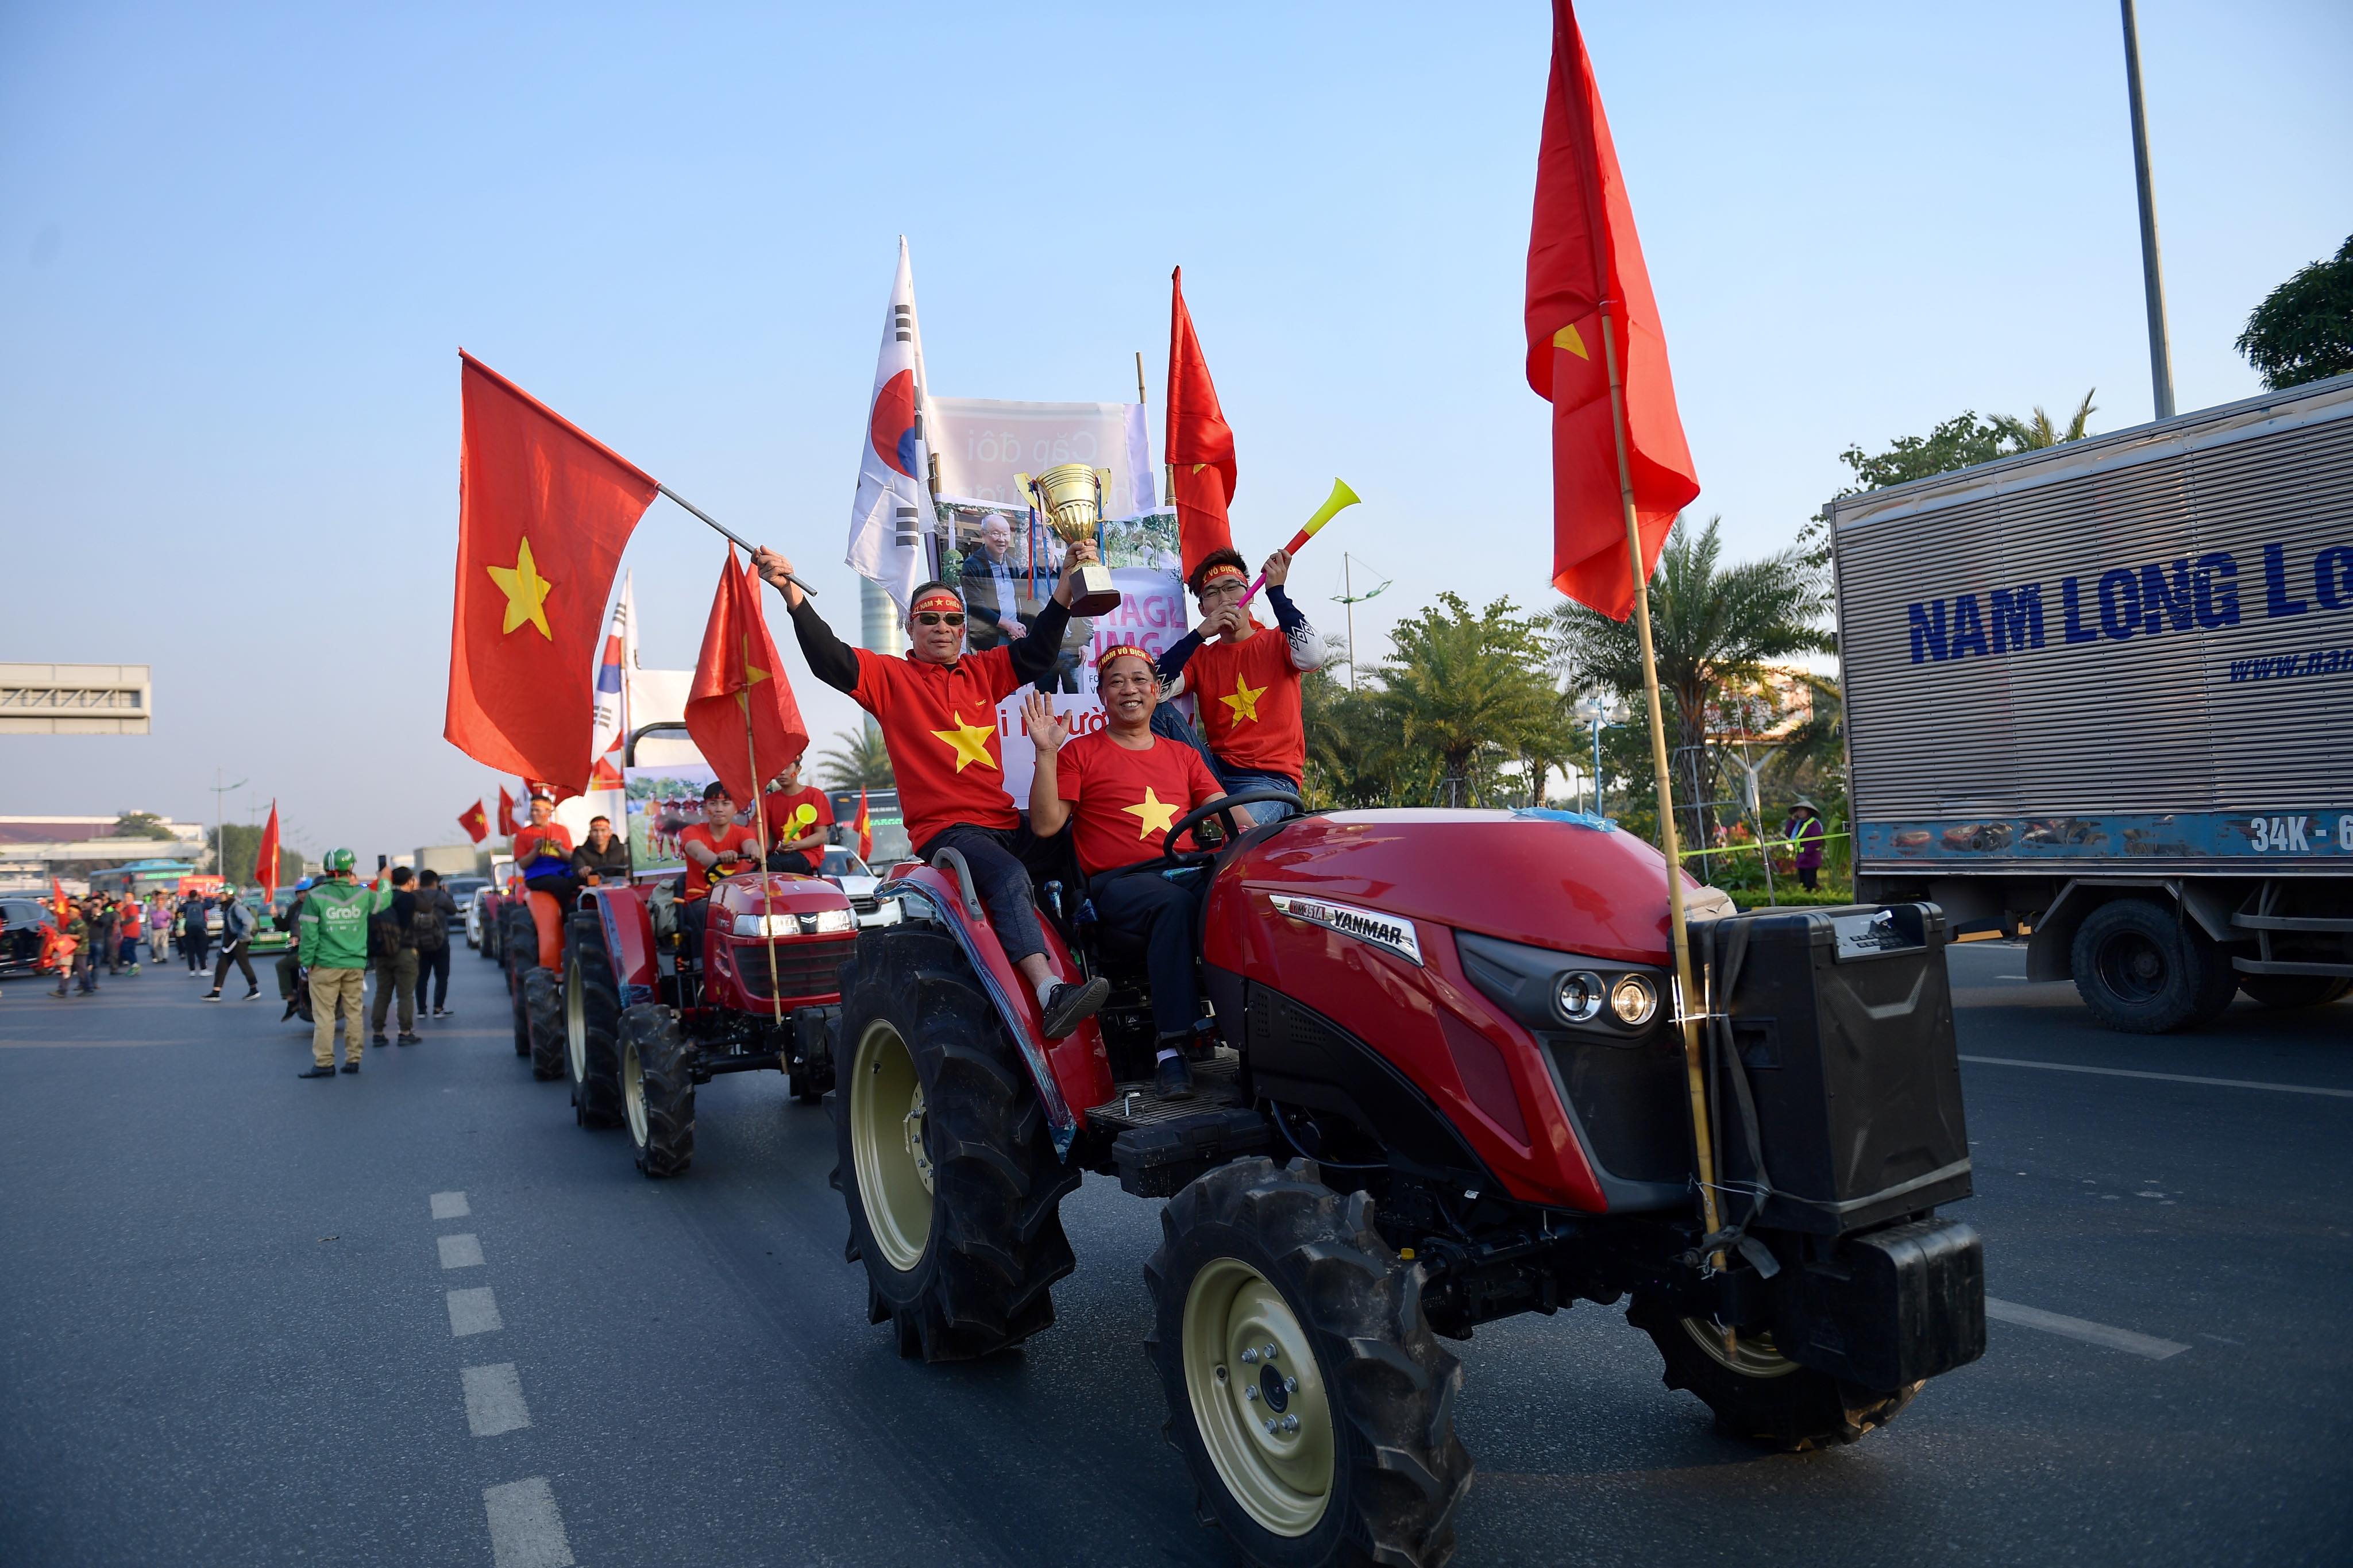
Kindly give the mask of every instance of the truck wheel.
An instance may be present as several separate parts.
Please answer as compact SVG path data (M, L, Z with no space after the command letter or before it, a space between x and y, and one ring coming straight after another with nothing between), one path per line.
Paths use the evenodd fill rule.
M618 1077L623 1121L630 1135L638 1169L651 1180L685 1173L692 1161L695 1088L691 1067L691 1048L670 1009L651 1003L632 1006L620 1015Z
M893 1324L901 1355L934 1362L975 1358L1015 1345L1053 1322L1050 1287L1075 1267L1057 1205L1080 1182L1080 1172L1059 1160L1036 1089L954 941L934 933L903 928L861 940L843 976L842 1050L834 1096L839 1185L849 1215L851 1257L864 1262L870 1282L870 1321Z
M2072 966L2078 993L2101 1026L2122 1032L2164 1034L2220 1012L2230 999L2231 972L2217 945L2184 916L2154 901L2137 898L2115 900L2093 910L2079 926L2072 944Z
M2271 1009L2297 1009L2330 1004L2344 995L2353 982L2341 977L2320 975L2244 974L2237 976L2237 987L2260 1005Z
M533 1079L547 1082L565 1076L565 988L554 971L534 965L525 975L521 994L526 1018L526 1028Z
M1663 1356L1665 1386L1692 1392L1714 1411L1718 1429L1728 1436L1766 1443L1791 1452L1853 1442L1887 1421L1911 1401L1922 1384L1893 1391L1871 1391L1797 1363L1779 1353L1769 1334L1741 1334L1729 1351L1713 1321L1680 1316L1655 1299L1638 1295L1629 1308L1628 1321L1649 1334Z
M1473 1466L1451 1423L1461 1375L1459 1361L1439 1344L1421 1313L1419 1266L1401 1262L1373 1227L1370 1197L1341 1195L1261 1156L1224 1166L1190 1184L1163 1209L1164 1240L1144 1270L1155 1313L1145 1352L1161 1378L1170 1414L1162 1430L1184 1458L1197 1485L1197 1510L1251 1564L1442 1564L1453 1551L1453 1510L1472 1479Z
M575 914L566 942L568 954L564 990L565 1054L576 1122L586 1128L609 1128L621 1122L617 1034L621 1009L618 987L605 947L602 921L593 912Z

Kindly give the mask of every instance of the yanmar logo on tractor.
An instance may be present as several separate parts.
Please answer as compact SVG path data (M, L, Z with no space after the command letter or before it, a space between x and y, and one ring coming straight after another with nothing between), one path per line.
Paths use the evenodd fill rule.
M1292 895L1272 895L1270 901L1280 913L1387 948L1419 967L1423 963L1414 924L1388 915Z

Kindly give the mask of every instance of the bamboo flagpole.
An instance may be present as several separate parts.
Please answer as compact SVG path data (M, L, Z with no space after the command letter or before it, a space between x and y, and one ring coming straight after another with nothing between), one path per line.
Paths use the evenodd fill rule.
M755 867L762 880L763 899L762 933L771 986L772 1021L780 1027L782 1020L780 990L773 930L773 883L765 864L770 843L765 811L765 782L759 774L754 731L750 716L747 688L737 695L744 719L748 763L753 780L755 829L760 838Z
M1660 811L1661 845L1665 865L1674 972L1674 1014L1683 1037L1687 1088L1704 1224L1709 1236L1721 1229L1702 1050L1703 1021L1691 1005L1696 997L1672 795L1671 774L1631 474L1622 384L1609 300L1603 300L1599 310L1621 500L1634 595L1633 615L1638 634ZM1721 1253L1714 1260L1722 1268Z

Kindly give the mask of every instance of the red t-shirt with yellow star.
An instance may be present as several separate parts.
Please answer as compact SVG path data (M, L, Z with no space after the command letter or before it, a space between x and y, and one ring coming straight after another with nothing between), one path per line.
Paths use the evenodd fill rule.
M1187 689L1194 693L1208 746L1222 763L1234 767L1281 773L1297 782L1303 777L1304 747L1300 673L1293 664L1288 638L1279 630L1253 623L1256 632L1243 641L1209 640L1193 654L1184 668Z
M850 697L876 719L892 763L906 832L919 852L935 835L958 823L1004 830L1018 826L1019 816L1003 781L997 705L1021 684L1008 647L1002 646L944 665L854 648L860 677Z
M1074 845L1082 873L1091 878L1100 872L1158 857L1175 819L1225 793L1194 747L1155 735L1151 748L1137 751L1122 746L1104 730L1068 742L1058 753L1056 778L1057 795L1073 806Z

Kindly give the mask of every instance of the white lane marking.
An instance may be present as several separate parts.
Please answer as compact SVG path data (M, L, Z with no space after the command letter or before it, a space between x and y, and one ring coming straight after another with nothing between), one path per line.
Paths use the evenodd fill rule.
M437 1237L441 1268L446 1270L484 1265L484 1260L478 1237L471 1232Z
M430 1195L431 1217L436 1220L441 1220L470 1216L470 1212L466 1194L460 1191L435 1193Z
M2185 1352L2191 1347L2179 1342L2141 1334L2099 1323L1988 1297L1985 1302L1988 1317L2159 1361Z
M571 1568L575 1563L548 1479L541 1477L484 1489L482 1493L491 1537L495 1568Z
M1968 1062L2152 1080L2295 1093L2326 1097L2353 1099L2353 1089L2339 1089L2216 1078L1963 1054L1958 1059Z
M447 1303L452 1337L462 1337L502 1330L502 1321L491 1287L447 1291Z
M491 1436L530 1426L532 1423L520 1385L518 1369L512 1363L462 1368L461 1376L466 1414L470 1432L476 1437Z

